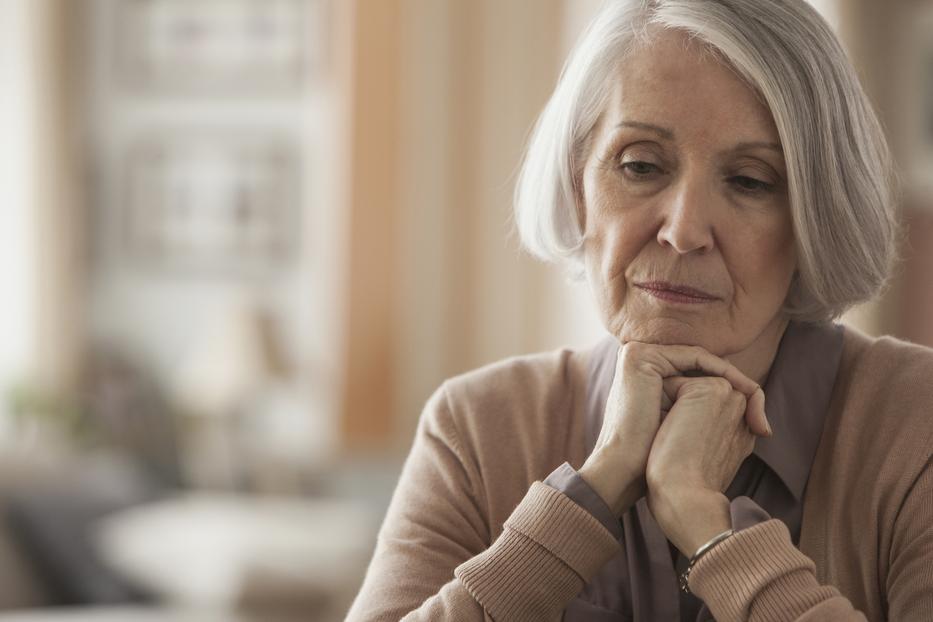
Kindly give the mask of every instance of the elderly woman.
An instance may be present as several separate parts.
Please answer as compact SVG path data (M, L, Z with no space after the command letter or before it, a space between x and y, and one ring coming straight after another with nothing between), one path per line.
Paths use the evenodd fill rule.
M377 547L348 621L742 620L933 620L933 350L885 337L876 339L832 321L853 304L875 297L886 281L897 237L890 158L881 128L837 39L819 15L802 0L610 0L576 46L530 141L516 193L516 221L526 247L540 257L565 261L588 280L609 336L592 348L512 358L444 382L428 402L378 539Z

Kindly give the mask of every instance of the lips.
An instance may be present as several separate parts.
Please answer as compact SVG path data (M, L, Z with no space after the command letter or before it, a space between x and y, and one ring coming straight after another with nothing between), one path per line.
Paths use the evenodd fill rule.
M709 300L718 300L717 296L699 289L683 285L659 281L651 281L653 282L636 283L637 287L655 292L667 292L698 299Z

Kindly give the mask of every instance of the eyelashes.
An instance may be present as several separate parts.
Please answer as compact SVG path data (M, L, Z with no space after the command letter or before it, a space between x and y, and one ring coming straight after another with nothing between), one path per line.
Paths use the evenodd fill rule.
M729 179L734 182L740 191L752 194L773 193L775 189L775 185L758 179L746 176L735 176Z
M664 172L660 167L652 163L644 161L633 160L617 165L626 178L637 183L643 183L653 181ZM771 194L775 193L775 184L759 179L745 175L737 175L726 178L738 192L751 196L758 196Z
M652 169L653 170L661 171L656 165L642 161L630 161L621 164L619 167L626 171L629 171L639 179L646 178L650 175ZM640 168L641 170L636 170Z

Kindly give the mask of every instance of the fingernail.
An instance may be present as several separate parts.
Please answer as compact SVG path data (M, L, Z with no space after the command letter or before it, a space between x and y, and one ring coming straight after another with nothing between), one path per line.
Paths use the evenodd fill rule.
M773 435L773 431L770 424L768 420L767 414L765 412L765 421L767 429L767 436L770 437Z

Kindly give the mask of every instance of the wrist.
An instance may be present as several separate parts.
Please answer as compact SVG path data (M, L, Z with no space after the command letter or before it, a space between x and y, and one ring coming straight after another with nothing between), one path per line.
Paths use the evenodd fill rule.
M684 487L670 490L659 496L652 491L651 510L668 538L686 558L691 558L701 546L717 535L731 528L732 524L729 501L726 496L719 492Z
M637 470L625 465L613 463L596 458L588 461L577 471L584 480L603 500L616 517L622 517L646 492L643 474L636 474Z

